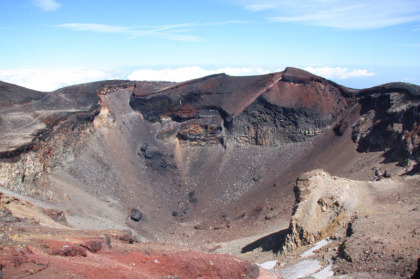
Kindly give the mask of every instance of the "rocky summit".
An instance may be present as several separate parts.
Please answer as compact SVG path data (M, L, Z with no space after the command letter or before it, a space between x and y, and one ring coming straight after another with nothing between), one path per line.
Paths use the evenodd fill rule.
M348 278L417 278L420 246L419 216L420 154L420 86L404 83L392 83L365 89L351 89L297 68L287 68L281 72L257 76L237 77L219 74L179 83L139 81L103 81L66 87L52 92L39 92L0 81L0 278Z

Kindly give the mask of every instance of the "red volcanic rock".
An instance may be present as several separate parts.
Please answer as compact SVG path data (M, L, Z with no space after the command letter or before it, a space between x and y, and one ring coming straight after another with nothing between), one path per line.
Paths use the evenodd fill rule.
M36 274L37 278L69 278L67 276L89 278L220 278L257 278L260 273L259 269L256 265L225 255L208 254L190 250L184 250L171 246L159 244L138 244L127 246L121 243L116 243L116 247L107 251L98 251L94 254L88 253L80 244L68 243L54 252L44 253L42 248L33 247L29 248L6 247L0 248L0 261L3 266L3 278L12 278L29 277ZM51 241L44 241L43 248L47 245L58 247L63 243ZM260 277L264 278L278 278L276 277Z
M135 242L136 242L136 236L133 236L131 232L132 231L125 231L120 235L118 236L119 240L125 243L127 243L131 244Z
M87 256L86 248L82 247L80 244L61 241L44 241L44 247L48 247L47 249L47 253L51 255L57 255L67 257L67 256L72 257L80 256L85 257Z
M102 240L90 240L86 241L81 244L80 245L85 248L89 251L93 253L95 253L101 250L102 250L103 247Z

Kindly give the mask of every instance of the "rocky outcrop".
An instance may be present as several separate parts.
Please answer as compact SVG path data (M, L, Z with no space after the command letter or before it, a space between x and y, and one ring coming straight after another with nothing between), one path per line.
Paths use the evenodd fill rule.
M318 259L328 259L329 263L333 263L335 275L344 274L351 274L356 277L363 274L367 274L373 278L399 278L410 277L416 270L420 234L416 231L418 194L418 183L411 180L406 181L383 177L380 181L357 181L333 176L321 170L315 170L303 174L297 179L295 188L296 202L286 237L283 241L281 250L284 258L300 255L300 259L311 257ZM329 246L325 248L320 248L322 242ZM404 197L402 203L399 197Z
M277 146L295 142L301 142L308 138L319 134L329 128L333 120L331 115L324 115L305 108L291 108L278 106L261 97L257 99L254 103L245 109L244 112L232 119L231 130L231 136L237 143L244 144L249 144L263 146Z
M358 152L374 152L381 151L385 152L385 158L387 162L397 162L402 166L406 167L410 170L416 166L420 160L419 139L420 130L419 126L420 120L419 112L420 106L419 92L420 90L418 86L399 83L394 84L389 84L361 91L359 95L361 107L361 117L352 127L352 138L354 142L358 144Z
M295 187L296 202L293 215L292 215L289 228L290 233L286 237L283 247L283 251L292 251L296 248L314 243L324 238L336 236L343 232L352 219L359 202L359 198L356 191L352 186L358 183L345 179L331 176L321 170L315 170L302 175L297 179Z
M225 137L224 132L223 123L223 119L219 116L210 116L207 118L203 118L198 120L192 121L188 121L181 124L176 136L182 146L199 146L219 144L224 144Z

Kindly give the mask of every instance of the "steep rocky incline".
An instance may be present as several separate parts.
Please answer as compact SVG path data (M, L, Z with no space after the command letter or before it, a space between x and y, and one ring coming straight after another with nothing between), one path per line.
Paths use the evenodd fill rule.
M361 104L360 119L351 127L352 131L352 140L357 143L359 152L385 152L384 157L387 162L397 162L402 166L410 170L418 171L418 163L420 159L419 147L420 139L420 120L419 116L420 102L420 91L419 86L401 83L392 83L360 91L359 96L359 103Z
M19 155L21 151L26 151L37 148L41 143L38 142L48 140L54 128L61 125L83 125L84 122L91 122L99 112L99 98L97 91L99 88L116 84L119 86L133 86L132 83L117 81L108 81L85 84L75 87L64 88L53 92L40 92L1 82L0 85L2 100L0 104L0 158L6 158Z

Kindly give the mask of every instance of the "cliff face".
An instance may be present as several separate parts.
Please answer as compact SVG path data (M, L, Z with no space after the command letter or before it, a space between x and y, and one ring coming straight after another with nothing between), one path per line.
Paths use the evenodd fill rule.
M231 77L223 74L211 76L176 85L159 92L138 97L133 94L129 104L135 109L140 112L146 120L163 124L159 133L169 136L174 136L181 140L183 144L202 145L219 143L223 145L228 143L237 144L246 144L264 146L279 146L294 142L300 142L308 138L321 133L330 127L335 121L337 116L351 104L352 100L345 88L303 71L293 68L287 68L285 72L254 77Z
M401 165L410 169L417 165L419 161L419 146L420 140L419 115L420 103L418 86L398 83L394 83L363 90L359 94L359 102L361 105L361 117L352 127L352 140L357 143L359 152L374 152L376 151L385 152L385 160L388 162L397 162Z

